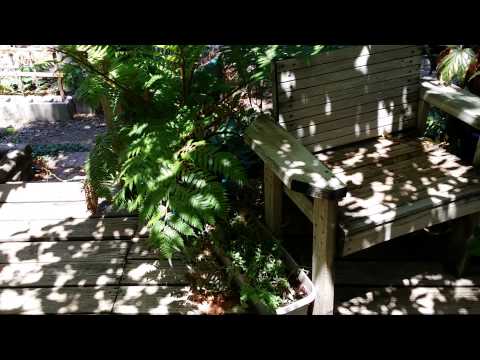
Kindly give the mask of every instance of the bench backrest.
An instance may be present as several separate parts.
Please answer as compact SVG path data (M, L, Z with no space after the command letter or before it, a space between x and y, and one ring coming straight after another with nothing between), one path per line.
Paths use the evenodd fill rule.
M415 127L416 123L422 54L421 46L405 45L367 45L348 47L323 53L307 58L288 59L275 62L273 66L273 104L276 121L304 144L312 153Z

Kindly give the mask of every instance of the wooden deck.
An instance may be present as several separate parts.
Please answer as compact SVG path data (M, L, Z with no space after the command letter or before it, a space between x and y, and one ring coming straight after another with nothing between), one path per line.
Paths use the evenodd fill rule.
M104 218L90 218L85 205L81 182L65 183L25 183L0 185L0 314L37 314L66 313L89 314L93 313L128 314L200 314L199 309L187 300L189 289L185 275L188 269L180 259L173 260L173 268L165 261L160 261L154 252L148 246L145 239L137 236L137 218L112 215Z
M80 182L66 183L22 183L11 185L0 185L0 314L94 314L200 314L200 309L187 300L189 289L186 274L188 270L180 259L173 260L173 269L164 261L160 261L152 249L147 248L146 240L138 235L137 218L110 215L102 218L91 218L86 211ZM336 313L341 314L480 314L480 266L475 264L468 269L464 278L455 279L444 271L440 262L442 247L437 238L420 235L399 242L395 240L339 260L336 264ZM287 206L290 221L295 222L292 253L301 265L310 266L300 255L303 246L310 248L311 237L299 230L312 228L305 218L306 227Z
M435 232L419 231L372 247L363 251L344 257L335 258L335 314L342 315L363 314L480 314L480 259L472 259L462 278L456 278L443 268L446 254L448 224L434 230ZM302 267L311 270L310 250L312 245L312 227L310 221L284 195L284 242L287 249Z

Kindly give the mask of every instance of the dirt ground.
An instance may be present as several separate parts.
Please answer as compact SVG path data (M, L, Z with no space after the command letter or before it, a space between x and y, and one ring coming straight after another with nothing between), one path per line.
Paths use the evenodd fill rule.
M103 117L83 114L77 114L72 119L68 119L55 123L38 121L25 124L16 128L6 128L5 124L0 124L0 144L30 144L35 149L43 149L44 153L35 159L35 166L38 172L33 181L58 181L65 180L70 181L83 179L85 175L84 166L89 151L95 142L96 135L103 133L106 129ZM60 146L58 151L49 153L47 146Z

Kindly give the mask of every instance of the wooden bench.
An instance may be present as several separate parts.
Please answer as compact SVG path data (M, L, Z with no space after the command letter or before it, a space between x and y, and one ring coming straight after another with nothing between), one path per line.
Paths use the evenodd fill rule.
M452 242L450 258L460 270L463 265L466 244L480 211L480 177L473 166L465 163L438 145L419 137L423 132L429 107L435 106L480 130L480 98L459 88L443 86L434 81L425 81L420 78L422 48L418 46L398 45L371 45L349 47L313 56L308 59L290 59L274 62L273 67L273 117L262 115L246 130L245 139L264 162L266 224L279 237L282 218L282 190L313 223L312 277L319 295L314 304L313 314L333 314L334 294L334 255L345 256L368 248L372 246L433 225L456 219L456 240ZM480 147L474 160L480 163Z

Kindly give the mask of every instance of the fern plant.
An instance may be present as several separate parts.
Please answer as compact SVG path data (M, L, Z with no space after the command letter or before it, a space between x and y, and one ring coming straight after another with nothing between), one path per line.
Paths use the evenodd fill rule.
M102 107L107 127L107 134L99 137L87 163L87 181L90 185L91 203L99 197L111 199L119 207L137 212L150 230L150 238L168 259L177 251L181 251L187 242L200 237L208 224L213 225L220 219L225 219L230 208L225 183L241 187L246 179L244 168L236 156L228 148L228 137L219 136L232 120L241 131L252 117L241 101L242 91L246 88L258 86L266 77L269 61L280 56L320 51L322 46L303 47L299 46L224 46L214 51L207 45L88 45L59 47L67 62L63 69L67 78L78 83L76 94L92 106Z
M71 59L64 71L75 70L75 75L84 74L77 90L77 95L93 106L102 106L108 129L106 135L98 136L95 147L90 153L86 167L87 181L95 193L91 196L95 201L99 197L111 199L116 206L137 213L150 230L150 239L160 250L162 255L170 259L174 253L183 249L187 240L193 240L203 234L207 224L213 225L219 219L225 218L229 209L227 194L221 181L228 180L240 186L245 182L245 173L241 163L232 153L223 150L221 144L215 145L203 140L214 135L224 121L242 110L240 106L228 98L219 99L218 95L230 92L237 84L229 84L220 77L208 72L201 64L201 59L207 50L207 46L65 46L60 49Z

